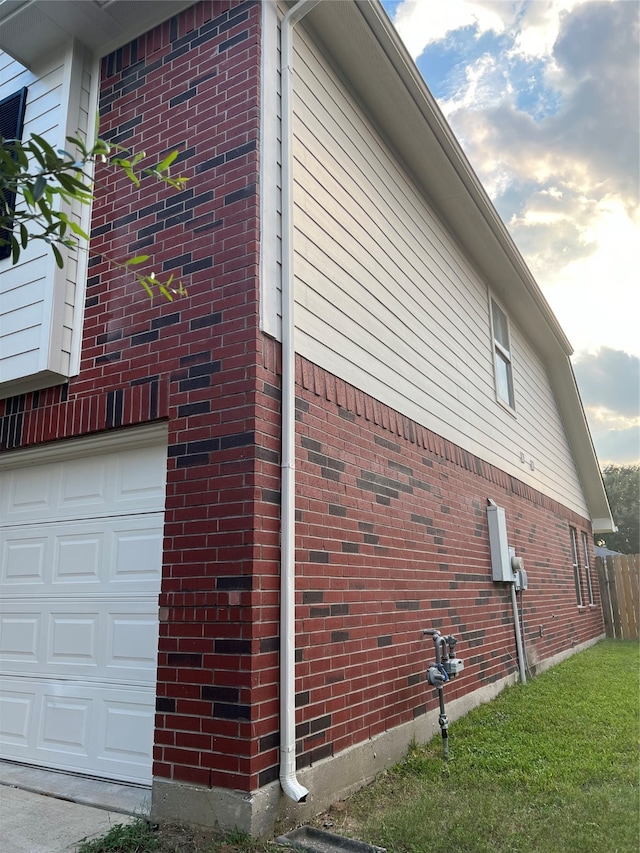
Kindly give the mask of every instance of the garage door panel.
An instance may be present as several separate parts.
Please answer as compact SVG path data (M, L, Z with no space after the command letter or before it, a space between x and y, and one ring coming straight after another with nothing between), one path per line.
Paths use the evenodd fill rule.
M54 511L56 503L55 498L57 483L57 478L48 466L21 469L15 472L9 472L4 478L2 494L2 518L8 521L12 518L40 516L46 516Z
M8 680L3 679L3 686L0 692L0 742L10 750L18 750L22 753L26 753L29 747L29 734L34 716L34 706L35 697L31 691L11 688Z
M26 584L32 585L43 584L45 580L46 559L48 540L48 536L34 536L32 532L31 536L25 535L0 534L0 552L2 556L1 578L3 586L11 585L16 586Z
M6 594L17 595L29 593L43 595L76 595L86 592L94 594L98 588L106 593L116 588L159 591L162 560L163 530L163 515L158 513L124 517L26 525L0 530L0 551L3 555L2 581Z
M153 731L153 714L148 705L133 701L112 701L103 703L104 725L104 739L99 758L108 761L117 760L129 763L138 761L147 762L150 758L153 745L148 733Z
M147 612L127 612L121 607L117 613L114 607L108 617L109 621L107 643L108 666L111 673L120 672L130 678L137 673L147 681L152 673L155 677L157 661L157 642L158 638L157 615L157 608L153 607Z
M153 743L153 707L150 703L148 692L134 688L108 688L91 684L33 681L28 692L18 680L4 679L0 697L0 744L4 758L133 782L150 781Z
M39 661L39 652L42 617L40 611L32 612L19 609L13 613L7 612L10 607L3 605L3 610L0 614L0 653L5 664L16 663L19 670L26 665L37 665Z
M58 456L30 464L28 452L19 451L16 467L0 466L0 541L2 604L0 615L0 757L125 781L150 783L154 724L158 629L158 607L162 562L166 457L166 447L132 439L132 449L115 449L110 436L108 452L99 452L100 439L68 443Z
M45 687L40 700L41 709L38 739L38 748L43 751L62 753L67 756L74 755L87 758L89 753L89 732L93 703L91 697L74 695L74 688L68 685L61 687L55 684L55 693L48 693Z
M157 458L157 450L153 448L147 448L136 454L135 467L131 465L130 460L120 455L113 469L114 475L113 495L115 504L119 506L128 505L142 505L146 507L150 505L163 507L165 499L165 456L162 460L163 464L159 469Z
M53 572L52 583L86 583L95 584L100 583L100 570L106 555L104 551L104 534L102 530L88 529L84 526L72 525L72 529L67 534L57 534L53 531L53 547L54 551Z
M158 627L156 599L130 601L122 598L100 599L92 601L82 599L72 602L40 601L37 610L28 610L29 601L7 601L0 616L0 651L4 672L48 679L54 673L65 678L87 678L115 682L133 682L155 687Z
M32 468L24 467L6 470L2 474L3 487L0 496L0 524L10 524L58 520L82 517L96 517L163 510L165 499L166 461L166 448L149 446L132 451L125 450L40 464Z
M47 642L47 669L63 671L59 668L79 670L94 669L99 668L98 651L100 640L100 612L84 612L77 614L66 612L53 612L49 614L49 628Z
M87 459L70 460L65 463L54 463L55 471L50 473L59 479L59 497L55 508L63 515L70 513L77 517L79 508L83 514L88 514L92 505L102 507L109 504L109 481L108 460L103 458Z
M121 525L113 531L114 555L111 578L114 583L133 584L149 583L157 588L160 569L162 562L163 528L157 523L153 526L142 526L139 521L131 521L128 526Z

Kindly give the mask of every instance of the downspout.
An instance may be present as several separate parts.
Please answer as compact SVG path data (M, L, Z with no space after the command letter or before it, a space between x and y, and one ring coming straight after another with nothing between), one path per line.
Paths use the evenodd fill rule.
M285 15L281 24L281 123L282 145L282 427L281 516L280 625L280 784L285 794L295 802L305 801L309 791L298 782L296 775L295 702L295 343L293 245L293 124L292 44L294 27L320 0L300 0Z

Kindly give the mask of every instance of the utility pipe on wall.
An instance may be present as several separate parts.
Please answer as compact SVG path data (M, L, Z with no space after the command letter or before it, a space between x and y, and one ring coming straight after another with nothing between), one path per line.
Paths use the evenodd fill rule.
M525 684L527 680L520 627L520 623L515 586L515 582L510 582L512 604L514 616L516 646L521 684Z
M293 217L293 113L292 50L293 28L320 0L300 0L285 15L281 24L281 111L282 159L282 390L281 533L280 599L280 783L285 794L295 802L304 801L309 792L296 778L295 731L295 353Z

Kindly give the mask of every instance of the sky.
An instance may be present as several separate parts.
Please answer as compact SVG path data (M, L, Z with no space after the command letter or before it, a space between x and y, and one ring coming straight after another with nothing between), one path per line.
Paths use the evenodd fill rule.
M639 160L640 0L383 0L384 6L573 346L573 366L600 465L640 463L640 249Z

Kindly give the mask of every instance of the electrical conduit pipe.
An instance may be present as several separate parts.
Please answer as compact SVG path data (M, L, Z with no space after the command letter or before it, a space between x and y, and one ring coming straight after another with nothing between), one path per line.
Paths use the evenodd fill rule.
M293 246L293 117L292 44L294 27L320 0L300 0L284 15L281 25L282 230L282 428L281 503L280 632L280 784L285 794L295 802L304 802L309 792L296 778L295 732L295 344Z
M515 586L515 581L509 583L511 590L511 597L514 616L516 646L521 684L525 684L527 680L520 627L520 623Z

